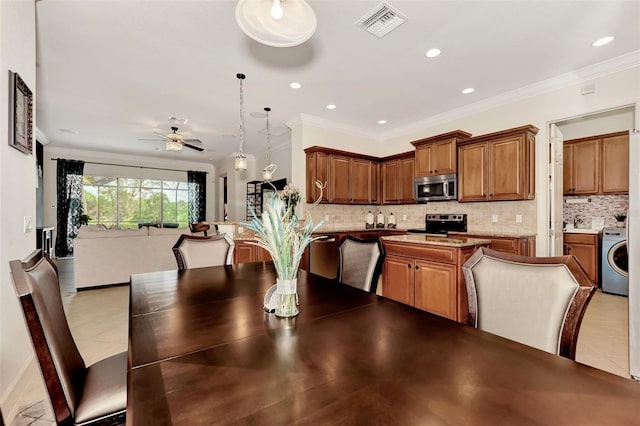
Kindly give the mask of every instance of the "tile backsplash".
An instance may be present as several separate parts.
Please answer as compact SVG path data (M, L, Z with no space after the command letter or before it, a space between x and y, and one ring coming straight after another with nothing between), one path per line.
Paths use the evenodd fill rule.
M564 197L563 212L563 217L565 222L572 224L575 216L577 216L584 220L588 227L591 227L592 219L596 218L600 218L604 219L604 227L615 227L617 223L613 215L619 212L626 213L629 207L629 200L628 195L592 195L590 196L578 196ZM566 200L586 200L586 202L574 204L568 204Z
M466 213L468 217L468 228L469 232L478 231L517 232L536 234L536 201L489 202L481 203L459 203L455 201L446 202L433 202L425 204L397 205L342 205L320 204L309 210L312 220L316 223L328 216L323 225L323 229L358 228L364 228L366 214L370 211L376 215L380 210L386 218L392 213L396 217L397 227L401 229L414 228L424 228L425 214L438 213ZM516 222L517 215L522 217L522 222ZM492 221L493 214L497 216L497 222ZM306 209L310 205L305 205Z

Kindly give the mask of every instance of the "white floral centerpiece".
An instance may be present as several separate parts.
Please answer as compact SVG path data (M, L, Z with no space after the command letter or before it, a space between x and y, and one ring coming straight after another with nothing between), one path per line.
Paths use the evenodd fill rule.
M312 235L321 225L322 221L315 226L309 216L305 226L302 226L296 212L297 205L301 198L299 190L294 185L287 185L280 193L266 197L263 201L263 212L260 218L256 217L255 211L252 211L253 217L252 221L246 224L247 228L255 232L255 244L268 251L272 258L277 275L276 291L278 300L275 310L276 315L284 317L294 316L298 314L297 301L297 273L302 256L306 247L315 239Z

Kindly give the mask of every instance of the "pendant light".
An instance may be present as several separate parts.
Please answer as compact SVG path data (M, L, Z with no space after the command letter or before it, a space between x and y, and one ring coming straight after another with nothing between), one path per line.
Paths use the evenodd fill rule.
M243 73L239 73L235 76L239 79L240 93L240 108L239 131L239 153L235 157L234 162L234 166L236 171L247 171L247 159L243 153L244 141L244 116L243 93L243 81L246 77Z
M266 114L266 127L267 143L266 160L266 164L264 168L262 173L263 181L267 182L271 181L276 170L277 166L270 161L270 137L269 114L271 108L265 106L264 110Z

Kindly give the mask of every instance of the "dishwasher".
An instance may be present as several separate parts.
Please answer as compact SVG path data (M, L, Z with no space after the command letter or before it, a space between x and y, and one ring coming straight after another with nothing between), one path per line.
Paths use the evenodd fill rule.
M338 253L338 240L337 236L327 236L311 242L309 248L309 272L328 278L333 279L337 279L339 262Z

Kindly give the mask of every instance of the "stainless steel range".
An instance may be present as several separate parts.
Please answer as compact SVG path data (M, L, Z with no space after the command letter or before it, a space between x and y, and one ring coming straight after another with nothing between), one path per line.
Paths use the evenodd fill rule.
M427 214L425 218L425 228L411 229L406 230L409 233L416 233L440 235L446 235L450 232L467 232L467 214Z

